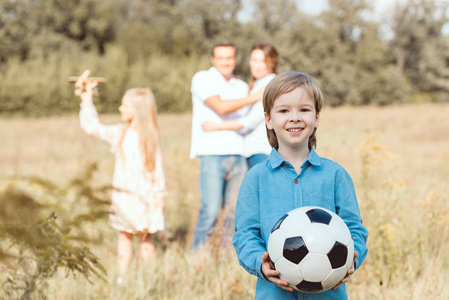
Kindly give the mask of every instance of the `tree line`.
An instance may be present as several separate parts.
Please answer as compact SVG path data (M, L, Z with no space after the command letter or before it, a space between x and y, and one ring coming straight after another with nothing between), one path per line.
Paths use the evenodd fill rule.
M266 0L249 0L251 10L245 9L242 0L0 0L0 114L39 116L62 114L78 111L78 104L66 77L80 74L88 67L92 75L107 77L107 84L100 87L99 110L103 112L115 112L125 89L136 86L149 87L155 92L159 112L185 112L191 109L190 82L194 72L210 67L210 48L216 41L230 39L238 49L237 75L245 80L249 79L249 54L252 43L266 41L273 43L282 55L280 71L297 70L311 74L317 79L325 95L326 104L331 106L348 105L387 105L403 103L446 102L449 94L449 37L444 30L449 21L449 5L446 1L424 0L412 0L398 4L380 21L373 17L373 7L368 0L329 0L327 8L318 15L309 15L298 9L295 0L270 1Z

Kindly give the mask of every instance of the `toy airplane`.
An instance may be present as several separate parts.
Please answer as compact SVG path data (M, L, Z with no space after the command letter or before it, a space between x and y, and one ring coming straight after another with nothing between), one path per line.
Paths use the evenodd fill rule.
M81 95L81 93L85 91L86 85L93 82L100 83L106 83L106 79L102 77L89 77L90 72L91 71L87 69L79 76L72 76L68 77L68 81L71 82L75 82L75 94L77 95ZM93 96L97 96L98 92L96 88L94 88L93 92Z

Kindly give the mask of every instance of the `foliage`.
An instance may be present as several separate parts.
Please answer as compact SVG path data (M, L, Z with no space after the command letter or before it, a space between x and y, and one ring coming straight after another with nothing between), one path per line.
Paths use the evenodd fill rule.
M14 1L1 0L0 3L0 39L3 43L0 43L0 63L5 61L12 57L17 57L24 60L27 56L32 42L32 37L34 30L34 23L27 17L30 9L28 1L24 0Z
M363 209L365 213L364 218L369 230L369 263L368 272L373 272L375 277L379 279L379 283L387 288L396 284L403 279L409 267L406 262L414 260L414 270L412 276L412 283L420 274L425 272L427 265L436 258L429 254L429 247L444 247L442 237L448 234L448 207L444 204L447 198L437 199L434 191L431 190L421 198L415 199L408 191L407 183L402 180L389 177L381 182L376 182L373 172L381 170L380 166L389 164L394 155L378 143L376 134L362 143L357 151L362 164L362 191L363 195L360 199L364 205ZM380 190L376 192L372 185L380 184Z
M59 0L0 0L0 81L0 115L16 114L34 116L66 114L77 111L77 102L72 100L70 86L64 83L66 76L75 76L88 67L95 75L107 77L108 82L101 94L102 111L115 111L125 90L141 82L154 90L161 111L177 112L190 110L190 81L196 71L209 67L210 47L220 40L227 39L233 41L238 50L236 74L246 80L250 77L248 62L250 48L254 43L262 40L272 42L279 50L281 57L280 71L297 70L309 73L318 79L329 105L386 105L413 102L418 94L419 101L447 102L449 92L449 38L442 31L449 22L447 1L417 0L398 5L381 22L372 18L373 7L367 0L328 0L328 8L315 17L298 10L295 1L239 0L214 1L174 0L116 0L112 1L88 0L63 1ZM393 34L389 39L381 35L381 28L389 28ZM130 80L143 75L144 79Z
M85 172L71 182L68 187L61 188L46 180L33 177L4 178L1 182L0 204L0 235L2 239L2 246L0 250L2 281L2 290L0 295L9 299L17 299L46 298L47 291L47 281L57 273L58 269L63 268L67 275L82 274L89 282L92 275L103 279L106 271L97 258L88 248L88 244L99 238L91 236L86 230L87 223L95 223L106 215L109 202L106 193L109 187L97 188L92 188L89 183L96 165L90 165Z
M449 54L449 45L447 36L443 36L442 31L443 26L449 22L449 3L445 1L415 0L397 6L393 16L392 27L396 37L391 42L392 49L396 55L396 63L401 70L410 80L415 90L422 92L447 91L449 87L447 79L449 78L448 68Z
M3 83L0 87L0 110L4 115L47 116L76 112L79 107L79 99L73 94L74 88L73 84L67 81L67 77L80 74L89 67L93 75L106 77L107 83L99 87L100 96L98 100L98 108L100 112L117 112L122 97L127 89L134 87L150 87L154 93L159 111L181 112L191 109L190 80L199 67L208 68L208 59L204 57L193 56L189 58L183 57L174 59L164 55L154 54L147 58L139 59L131 64L126 63L124 51L120 48L111 46L105 55L99 58L93 53L75 52L71 54L63 55L55 53L46 57L40 57L21 62L17 59L8 61L6 72L0 74L0 79Z

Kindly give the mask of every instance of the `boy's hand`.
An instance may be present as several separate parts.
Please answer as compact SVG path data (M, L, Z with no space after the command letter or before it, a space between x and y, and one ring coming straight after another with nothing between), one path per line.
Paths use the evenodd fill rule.
M261 270L264 275L265 275L268 280L283 289L294 293L294 289L288 285L288 282L279 278L280 272L274 269L273 263L271 261L267 252L266 251L262 257L261 263L262 261Z
M348 271L347 275L341 280L341 282L334 287L333 286L332 290L336 290L338 288L343 284L349 281L350 277L355 271L355 260L358 256L358 255L357 251L354 251L354 256L353 261L351 267Z

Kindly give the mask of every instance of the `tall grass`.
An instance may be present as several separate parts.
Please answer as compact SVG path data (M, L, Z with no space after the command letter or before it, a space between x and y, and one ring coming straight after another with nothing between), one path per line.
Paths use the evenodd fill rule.
M350 299L449 299L449 243L449 191L447 187L449 178L449 136L448 105L420 105L377 108L373 107L325 109L322 113L318 133L318 153L343 165L353 177L364 222L369 231L369 252L366 260L347 285ZM192 255L189 250L199 207L198 174L198 161L189 159L191 115L163 115L159 118L167 186L169 193L166 209L169 234L155 236L158 254L157 258L147 266L138 270L134 265L121 286L115 284L116 232L108 226L106 217L85 226L94 235L101 235L102 243L89 243L89 248L107 270L106 282L93 276L90 283L82 276L74 276L61 269L50 278L44 290L49 299L250 299L254 297L255 279L239 266L232 248L216 248ZM77 116L42 119L0 119L0 139L4 141L0 151L1 175L29 175L42 177L61 185L65 184L88 163L97 161L98 171L93 174L92 185L99 186L110 184L113 168L113 157L106 145L83 134L79 127ZM105 124L119 121L118 115L108 115L101 118Z

